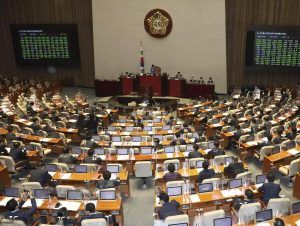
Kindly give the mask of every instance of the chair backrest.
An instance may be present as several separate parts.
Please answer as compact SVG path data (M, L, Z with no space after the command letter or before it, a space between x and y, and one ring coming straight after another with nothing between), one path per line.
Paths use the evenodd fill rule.
M189 219L188 215L184 214L182 214L180 215L170 216L165 219L164 226L167 226L175 224L182 224L187 223L187 224L189 223Z
M177 164L178 167L178 169L180 165L180 161L177 159L171 159L169 160L165 160L163 164L164 170L165 171L169 170L168 169L168 165L171 163L173 163L175 166L175 168Z
M286 215L290 213L290 208L291 204L289 199L287 198L272 198L274 199L270 199L267 206L267 209L272 209L273 211L273 215L278 215L278 214L282 215Z
M79 165L83 165L87 166L87 173L91 173L96 172L98 171L97 166L97 164L89 163L82 163Z
M242 183L244 184L248 182L250 182L251 178L252 175L250 171L246 171L248 172L242 172L244 173L237 174L235 179L242 179Z
M25 222L21 220L4 219L3 219L2 219L0 223L0 226L26 226Z
M250 203L241 205L241 206L238 212L238 217L242 223L243 222L245 224L250 224L250 222L255 220L256 214L255 214L256 212L261 210L261 204L258 202L254 202L256 203Z
M218 188L221 182L220 178L211 178L207 179L205 179L201 182L204 184L205 183L212 183L214 188Z
M44 156L43 149L42 145L39 143L34 142L30 142L31 146L32 145L38 150L39 154L39 155Z
M116 149L114 148L108 147L110 148L103 148L105 149L105 153L112 154L116 154Z
M7 168L8 172L13 173L15 173L16 172L15 167L15 162L12 157L8 156L0 156L0 159L5 161L5 164Z
M291 177L295 175L296 175L299 170L300 159L296 159L296 160L291 161L289 167L289 172L288 176Z
M225 212L222 208L221 210L217 210L213 211L205 212L202 217L202 222L198 225L205 226L214 226L214 219L221 218L225 217Z
M151 177L152 175L152 165L151 161L139 161L141 162L136 162L135 165L135 176L138 177Z
M196 167L196 162L199 161L205 161L205 159L203 158L191 158L190 161L190 167Z
M64 198L64 200L67 196L67 191L70 190L75 190L75 187L70 185L57 185L56 187L56 191L59 198Z
M42 189L42 187L40 183L38 182L25 182L23 183L22 183L20 187L22 191L23 189L24 191L24 189L32 191L32 194L34 190L37 189Z
M98 218L94 219L86 219L81 222L81 226L108 226L108 225L105 219L101 218Z
M217 155L219 156L215 156L214 159L214 163L219 166L222 165L226 164L225 163L225 159L230 156L226 155Z
M240 144L241 143L243 143L247 142L247 139L249 135L242 135L239 139Z
M185 145L179 145L178 147L180 152L185 152L187 150L187 146Z
M260 149L259 160L262 161L263 161L265 156L268 156L272 153L274 146L267 146L263 147Z
M65 163L52 163L56 165L57 165L57 169L62 172L69 172L70 170L67 164Z

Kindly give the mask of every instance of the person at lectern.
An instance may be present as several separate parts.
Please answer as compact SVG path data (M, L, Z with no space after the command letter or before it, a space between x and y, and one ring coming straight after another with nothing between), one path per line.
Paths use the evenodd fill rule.
M212 77L209 77L208 81L207 82L208 85L213 85L214 83L212 79Z
M152 64L151 69L151 75L154 76L155 74L155 66L156 65Z

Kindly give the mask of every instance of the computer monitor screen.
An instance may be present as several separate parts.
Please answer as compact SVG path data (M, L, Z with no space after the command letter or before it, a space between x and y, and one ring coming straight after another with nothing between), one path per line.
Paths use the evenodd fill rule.
M20 193L19 194L19 189L17 188L4 188L4 195L10 197L19 197Z
M226 218L222 218L214 219L214 226L232 226L232 218L230 217L224 217Z
M152 126L144 126L144 129L142 130L147 131L152 131Z
M142 137L140 136L133 136L132 139L133 142L141 142L142 141Z
M77 173L87 173L87 166L85 165L75 165L74 168L74 172Z
M127 148L118 148L117 150L117 154L120 155L128 155L129 151Z
M293 214L298 213L300 212L300 202L295 202L297 203L293 203L292 206L292 212Z
M228 165L233 162L233 158L231 157L226 157L225 160L225 165Z
M53 164L46 164L44 167L44 169L48 171L49 172L56 172L58 169L57 165Z
M67 199L70 200L82 200L83 198L83 193L81 191L73 190L68 190L67 193Z
M268 210L264 210L256 212L256 222L262 222L267 221L272 219L273 217L272 209L266 209Z
M170 146L168 147L164 147L164 152L167 153L174 153L175 151L175 147L174 146Z
M190 144L186 146L186 151L190 152L193 151L193 145Z
M116 131L116 127L112 126L108 126L108 131Z
M251 141L255 140L255 139L254 135L250 135L249 137L248 135L247 141Z
M100 136L93 135L92 138L94 141L100 141L101 140Z
M116 198L116 192L113 190L105 191L101 190L103 191L100 191L100 200L115 200Z
M119 173L120 169L119 170L119 165L107 165L106 170L110 172L111 173Z
M26 150L36 150L36 147L34 145L30 144L26 144L25 146Z
M119 136L112 136L112 142L121 142L121 137Z
M153 139L158 138L161 142L163 140L163 136L161 135L153 135Z
M213 183L202 183L201 185L201 182L198 186L198 189L199 193L212 192L213 190Z
M203 165L204 160L199 160L197 161L196 162L196 168L203 168L202 163Z
M171 126L169 125L165 125L161 128L164 130L171 130Z
M242 179L232 179L234 180L229 180L229 187L230 189L237 188L242 186Z
M272 154L275 154L280 153L280 145L277 145L276 147L275 145L272 151Z
M208 149L213 149L214 147L214 142L209 142L208 145Z
M182 195L182 186L178 186L174 187L168 187L167 190L167 194L170 196L177 196Z
M102 148L95 148L94 150L94 154L97 155L105 155L105 150Z
M192 136L194 137L192 138L199 138L199 134L195 132L194 132Z
M152 147L141 147L140 152L142 155L148 155L152 154Z
M71 152L73 154L77 154L78 155L82 154L82 148L80 147L72 147Z
M36 199L48 199L49 197L49 192L47 190L43 189L34 189L34 195Z
M266 182L267 178L265 174L261 175L257 175L256 178L256 184L261 184Z
M126 123L126 119L124 118L125 119L119 119L119 121L118 119L119 123Z
M131 132L135 129L134 128L133 126L130 126L126 127L126 129L127 132Z

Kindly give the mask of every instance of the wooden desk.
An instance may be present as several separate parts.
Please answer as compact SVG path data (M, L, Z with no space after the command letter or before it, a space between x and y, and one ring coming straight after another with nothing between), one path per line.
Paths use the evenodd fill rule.
M7 167L1 164L0 165L0 172L1 184L6 187L10 187L11 186L11 182L7 168Z
M300 186L300 173L298 172L295 177L295 180L293 188L293 197L294 197L298 199L300 199L300 188L299 190Z
M0 135L6 135L8 132L9 131L3 128L0 128Z
M216 130L221 127L225 125L224 122L219 122L221 123L207 125L206 134L207 138L211 138L214 137L215 133L216 135Z
M30 142L43 142L49 144L59 144L62 140L63 139L57 138L46 138L38 136L23 134L19 134L18 136L23 139Z

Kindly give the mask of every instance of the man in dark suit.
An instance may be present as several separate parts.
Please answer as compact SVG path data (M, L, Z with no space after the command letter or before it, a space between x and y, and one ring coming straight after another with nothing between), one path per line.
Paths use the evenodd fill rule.
M180 211L179 210L180 203L179 203L175 200L173 200L169 202L169 196L165 192L161 192L158 197L162 205L158 212L158 215L159 219L164 220L166 219L166 217L170 216L179 215L183 213Z
M189 128L187 123L185 123L184 122L183 127L184 128L180 129L180 133L191 133L192 132L190 128Z
M174 146L177 145L186 145L186 141L183 139L179 137L181 136L180 132L176 132L175 135L176 138L169 144Z
M258 191L263 193L261 200L267 205L269 200L273 198L279 198L279 194L281 190L280 185L274 183L275 177L276 176L272 173L269 173L267 176L267 180L268 182L263 184L262 186L258 188Z
M241 198L234 199L233 204L234 209L237 211L239 211L239 210L242 205L252 203L257 202L254 198L254 192L250 189L246 189L245 192L245 199L243 200L239 199Z
M174 181L181 180L182 178L182 177L179 173L175 172L175 165L172 163L170 163L167 168L168 168L169 173L168 171L163 177L164 181L166 182L170 181Z
M210 156L211 158L215 158L213 157L220 155L225 155L225 151L220 149L219 145L219 141L217 140L215 141L214 142L214 146L212 150L207 153L209 157Z
M173 126L175 123L174 118L175 117L171 116L170 116L168 121L167 119L166 125L168 125Z
M242 134L242 129L241 131L240 125L236 125L235 127L236 129L234 133L234 140L237 141L238 141Z
M9 153L11 157L12 157L15 162L16 163L20 161L26 160L27 159L26 155L26 151L24 150L22 150L20 142L14 142L13 147L12 149L11 147L10 153Z
M43 187L47 186L51 183L52 177L48 172L48 171L39 167L35 169L32 169L30 172L30 181L33 182L39 182L42 186Z
M8 210L4 215L5 218L11 218L24 221L26 225L32 225L33 218L32 217L33 213L36 211L37 207L35 198L33 198L31 192L29 191L27 192L23 192L21 198L21 200L19 204L18 203L14 198L8 201L6 205L6 209ZM30 199L31 201L31 208L25 210L21 210L22 207L27 199Z
M204 161L202 164L203 170L199 173L198 178L198 183L202 183L204 181L202 180L213 178L215 174L215 171L212 169L208 169L209 165L209 162L208 161Z
M282 141L282 139L280 135L277 130L274 130L272 134L273 137L272 142L272 143L276 145L281 143Z
M193 158L198 158L202 157L202 155L199 151L199 145L195 143L193 145L193 151L189 152L188 156L190 159Z
M89 149L87 152L87 156L85 156L85 158L83 160L84 163L93 163L100 164L102 160L100 157L95 158L94 155L94 151L93 149Z
M163 149L163 145L159 143L161 142L160 141L159 138L154 138L154 147L155 151Z
M17 139L16 135L15 135L12 127L10 126L7 128L8 132L6 135L6 138L8 142L10 142Z
M102 212L96 212L95 209L95 205L92 203L87 203L85 207L85 212L86 210L87 214L83 216L80 220L80 224L78 225L81 225L82 221L88 219L97 219L102 218L106 220L107 220L105 216Z
M237 126L239 122L238 121L237 117L235 113L234 112L231 116L231 119L229 121L229 125L232 126Z
M63 154L60 154L58 157L58 162L62 163L71 164L75 164L77 160L70 152L70 151L69 147L65 146L63 152Z
M96 187L101 189L114 188L118 186L120 184L118 180L110 179L111 177L111 173L109 171L105 171L104 173L103 171L103 179L102 179L97 183Z
M245 170L243 164L243 162L239 162L237 156L233 156L233 162L228 165L228 166L224 168L224 173L229 179L233 179L235 178L237 174L243 173Z
M38 118L34 118L34 120L32 124L31 123L30 128L34 129L33 130L33 131L37 131L42 129L40 123L39 119Z

